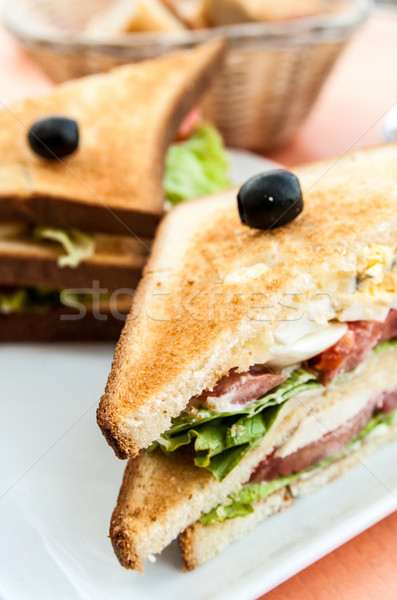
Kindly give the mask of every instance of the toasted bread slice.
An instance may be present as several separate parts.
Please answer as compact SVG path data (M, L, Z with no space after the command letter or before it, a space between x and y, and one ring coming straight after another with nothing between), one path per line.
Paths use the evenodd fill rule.
M131 297L126 296L112 300L101 300L94 310L92 306L87 305L86 310L82 311L81 317L77 318L78 313L75 308L67 307L57 307L33 313L19 314L0 314L0 342L42 342L65 341L114 341L118 339L131 303Z
M137 64L120 67L107 74L91 76L63 84L45 95L15 104L0 112L0 220L17 220L24 219L39 225L45 224L57 227L75 227L83 231L104 232L125 235L132 232L151 237L164 210L163 173L167 146L173 140L182 119L197 101L210 83L222 59L224 45L222 41L215 41L192 50ZM54 114L74 118L79 124L81 143L76 152L60 161L49 161L34 154L27 142L27 133L33 121Z
M183 22L190 28L195 29L202 28L207 26L205 2L204 0L162 0L163 2L176 17Z
M179 31L185 29L184 25L168 10L160 0L114 0L109 6L91 19L87 27L87 33L105 38L122 33L160 31L158 32L171 31Z
M331 303L323 318L348 320L352 310L360 305L368 317L377 309L388 310L397 293L397 273L391 266L397 240L397 145L388 145L294 170L301 181L306 207L299 217L286 226L266 232L248 228L239 220L235 190L180 205L170 213L162 223L134 303L134 317L127 321L117 348L109 380L98 410L98 423L119 456L134 456L170 427L172 418L180 415L192 398L213 387L220 378L236 367L243 372L254 364L263 364L268 360L276 327L297 314L311 316L306 311L317 298L327 297ZM362 281L372 261L370 255L379 251L379 281L371 293L357 285L357 278Z
M346 456L337 460L326 467L314 472L310 477L300 478L285 488L265 498L254 503L254 512L246 517L240 517L209 525L204 525L198 522L188 528L181 534L179 539L182 552L184 567L186 571L194 569L206 562L223 550L230 544L251 532L261 521L294 504L294 499L314 493L321 487L333 481L361 463L380 447L397 439L397 422L390 426L388 431L381 436L364 439L360 446Z
M345 9L348 5L348 0L301 0L298 2L295 0L262 0L218 0L214 2L210 0L206 0L206 12L209 22L214 26L218 26L259 21L268 22L281 21L300 18L309 17L338 12Z
M206 469L195 467L189 451L178 451L175 456L165 455L159 448L150 452L144 452L128 462L116 507L111 520L110 534L115 551L122 565L128 568L142 570L145 558L160 551L204 514L226 501L229 496L238 492L261 461L275 452L290 454L292 442L299 448L308 444L308 436L316 432L317 440L322 438L329 430L324 424L330 423L334 432L357 414L381 393L397 389L397 373L395 369L397 349L373 355L351 375L327 388L299 394L284 404L275 421L258 446L248 452L235 468L220 482Z
M135 289L139 280L150 250L151 240L138 240L132 237L101 234L95 236L95 253L75 267L59 267L59 260L65 253L60 245L52 242L34 240L28 226L23 223L17 224L9 228L10 235L5 234L3 223L0 227L0 285L15 286L42 286L50 288L91 288L95 280L107 291L111 291L121 288Z

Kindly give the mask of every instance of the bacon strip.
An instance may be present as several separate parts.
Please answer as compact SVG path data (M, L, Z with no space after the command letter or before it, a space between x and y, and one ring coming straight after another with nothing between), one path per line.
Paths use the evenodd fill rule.
M397 390L390 392L384 392L378 396L377 401L377 408L387 415L397 408Z
M397 389L390 392L383 392L372 400L360 413L332 432L326 433L322 438L299 449L295 452L285 457L276 457L275 452L259 464L251 475L250 482L261 482L274 480L280 476L284 476L303 471L318 464L324 460L336 455L349 443L354 440L363 429L375 413L379 410L386 414L397 408Z
M344 336L333 346L308 361L308 366L320 375L323 384L328 385L335 377L355 368L359 364L365 360L370 354L372 350L379 342L388 340L397 336L397 310L391 310L385 322L383 323L375 321L358 321L348 323L348 330Z
M288 375L274 374L260 370L256 367L252 367L249 372L241 373L237 373L234 369L226 376L220 379L212 392L205 392L205 397L219 397L230 394L229 401L233 404L246 404L257 399L283 382L290 376Z

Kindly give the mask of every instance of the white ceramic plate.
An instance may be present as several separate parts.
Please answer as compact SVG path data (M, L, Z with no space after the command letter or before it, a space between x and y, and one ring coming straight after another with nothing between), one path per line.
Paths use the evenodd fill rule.
M95 410L109 371L113 350L109 345L0 345L0 600L125 600L253 600L397 508L397 471L394 466L397 444L381 450L366 463L313 496L300 501L291 509L266 521L253 533L195 572L183 575L176 543L167 549L155 564L148 564L144 576L122 569L115 558L107 536L109 521L121 480L124 463L116 459L96 426ZM266 167L263 160L243 153L233 153L233 172L237 182Z

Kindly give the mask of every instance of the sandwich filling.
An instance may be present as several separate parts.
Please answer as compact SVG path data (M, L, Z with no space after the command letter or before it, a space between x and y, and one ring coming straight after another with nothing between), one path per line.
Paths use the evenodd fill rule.
M4 287L0 288L0 314L4 315L13 314L45 314L52 309L64 306L61 299L61 290L35 287L18 288ZM83 302L84 298L79 299Z
M301 402L311 410L307 399L333 394L344 379L360 378L360 370L369 366L372 357L397 347L397 310L391 309L385 321L357 321L344 324L342 334L334 344L318 353L312 351L297 365L290 365L281 369L270 368L268 364L254 366L248 372L238 373L236 368L219 381L214 388L191 400L185 413L174 419L172 426L152 447L160 445L163 451L169 454L183 452L185 446L192 452L196 466L207 469L220 481L226 477L250 450L258 446L269 433L277 418L296 402ZM326 434L319 423L304 415L304 432L302 427L295 433L281 455L278 449L274 449L254 471L250 485L263 481L272 482L281 477L290 477L331 458L356 439L372 420L391 413L397 406L397 380L395 389L381 388L371 398L356 397L350 402L339 403L335 415L331 411L326 424Z
M166 158L164 185L166 200L169 205L173 205L188 199L196 198L215 193L229 188L231 184L229 173L229 161L220 135L214 127L199 121L194 124L194 128L189 130L182 126L181 131L182 139L170 146Z
M309 477L319 470L324 468L354 451L361 446L362 441L372 436L382 436L397 419L397 389L381 395L380 401L381 407L376 410L374 414L354 438L352 435L357 429L349 422L343 432L337 430L326 435L316 443L319 453L313 452L312 457L317 456L316 460L309 459L313 449L312 445L305 446L300 453L300 459L295 465L295 470L291 470L291 465L297 455L289 457L285 460L285 469L280 462L272 474L272 458L268 462L269 472L266 477L265 471L261 476L261 469L266 470L266 460L255 470L248 483L243 486L237 494L230 496L224 504L219 505L201 517L200 522L206 525L223 522L228 519L245 516L254 512L254 503L289 485L302 478ZM355 420L357 425L363 419L367 410L363 410ZM326 450L328 442L332 442L327 449L333 448L335 452L329 456ZM347 435L347 440L343 446L344 437L343 433ZM289 471L285 476L282 471ZM325 458L317 458L325 455Z
M0 315L8 315L12 314L21 315L39 314L44 315L55 309L64 309L70 313L83 316L87 310L97 311L100 319L101 311L108 312L112 309L115 315L124 319L127 314L131 304L131 296L127 294L123 295L118 295L116 299L112 298L110 293L98 293L94 295L91 293L75 293L69 290L63 290L40 287L27 287L23 288L0 286Z

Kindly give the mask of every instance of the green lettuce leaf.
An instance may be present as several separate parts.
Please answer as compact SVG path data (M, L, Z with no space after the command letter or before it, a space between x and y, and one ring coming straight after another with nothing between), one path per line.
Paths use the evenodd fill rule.
M216 523L221 523L229 519L232 519L238 517L244 517L254 512L254 509L251 502L243 503L236 499L218 506L200 517L200 522L205 525L210 525ZM252 502L258 498L254 497L252 501Z
M337 460L348 454L353 447L371 434L375 429L381 425L390 425L397 417L397 409L388 414L380 413L373 417L359 435L341 451L334 456L324 460L315 466L298 473L294 473L288 476L281 477L269 482L245 484L238 493L229 497L225 503L216 507L201 517L200 522L204 524L208 524L219 523L232 518L246 516L254 511L252 503L260 499L265 498L276 491L288 485L302 476L310 473L314 471L328 466Z
M348 447L349 448L353 445L360 442L363 439L369 436L377 427L381 425L385 425L390 426L395 419L397 415L397 409L387 414L381 412L376 415L370 420L366 426L355 439Z
M88 305L92 302L92 295L85 293L74 293L69 290L62 290L40 287L27 287L14 289L0 290L0 314L45 314L55 308L69 305L78 302Z
M322 386L317 381L316 376L302 369L296 369L287 380L270 392L248 406L242 406L239 411L218 413L203 409L192 415L183 415L175 419L170 429L160 437L156 444L152 446L160 445L163 451L169 454L175 453L184 446L192 445L195 452L194 462L196 466L208 469L218 480L222 480L239 463L246 453L258 444L274 422L283 404L294 396L310 389Z
M0 291L0 314L14 314L45 313L51 308L60 306L60 291L43 288L19 288L14 290Z
M284 487L296 479L300 475L295 474L288 476L279 478L273 481L262 483L245 484L238 494L229 497L225 503L216 507L209 512L205 514L200 518L200 522L204 524L209 524L222 522L228 519L238 517L245 516L255 511L252 505L254 501L265 498L274 492Z
M183 142L173 144L167 153L164 183L166 198L171 204L176 204L185 200L221 191L231 186L231 181L228 173L229 167L229 161L219 133L210 125L202 124L189 139Z
M34 238L41 240L49 240L61 244L66 253L58 258L58 266L61 268L67 267L74 268L78 267L81 263L94 255L95 251L95 240L94 236L75 229L60 229L45 227L37 227L34 231Z
M386 341L382 342L375 347L373 351L373 354L380 354L380 353L395 349L397 346L397 339L393 339Z
M26 303L26 290L22 288L20 289L14 290L11 292L0 292L0 314L13 314L15 313L20 314L23 310Z

